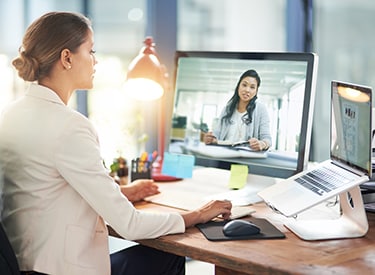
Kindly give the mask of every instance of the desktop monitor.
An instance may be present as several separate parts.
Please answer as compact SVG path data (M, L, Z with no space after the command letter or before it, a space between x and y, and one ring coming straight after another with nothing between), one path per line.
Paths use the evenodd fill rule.
M230 169L231 164L243 164L248 165L250 173L276 177L286 178L307 168L309 154L318 58L314 53L266 52L221 52L199 51L177 51L175 55L174 103L173 108L168 151L172 153L194 154L197 165ZM261 80L257 100L265 105L270 119L270 129L272 141L272 146L260 157L245 154L241 155L205 154L206 146L203 142L203 133L212 129L218 121L218 117L228 101L232 96L242 73L250 68L257 71ZM196 137L196 142L191 144L192 131Z

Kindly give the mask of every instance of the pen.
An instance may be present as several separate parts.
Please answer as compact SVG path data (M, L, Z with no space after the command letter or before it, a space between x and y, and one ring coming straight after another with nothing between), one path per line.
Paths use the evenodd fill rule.
M148 154L146 153L148 152L144 152L141 154L140 161L143 162L147 161Z
M153 163L156 159L158 155L158 153L155 149L155 151L153 151L152 156L152 161Z
M208 134L205 136L210 137L214 139L218 139L217 138L216 136L211 134Z
M217 139L217 138L213 133L212 131L205 131L204 133L206 137L209 137L213 139Z

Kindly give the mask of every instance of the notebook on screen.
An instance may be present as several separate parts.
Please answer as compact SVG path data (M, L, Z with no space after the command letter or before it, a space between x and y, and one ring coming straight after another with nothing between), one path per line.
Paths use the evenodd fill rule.
M371 176L371 134L372 90L370 87L337 81L332 81L331 86L331 121L330 144L330 159L320 163L313 168L301 172L291 177L261 191L257 194L271 207L288 217L293 216L309 208L364 182L368 181Z

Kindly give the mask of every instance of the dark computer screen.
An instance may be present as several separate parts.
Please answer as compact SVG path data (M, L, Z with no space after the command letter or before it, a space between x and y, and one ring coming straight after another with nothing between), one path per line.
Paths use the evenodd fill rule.
M168 151L178 153L195 154L197 165L216 167L229 169L232 163L247 164L251 173L285 178L305 169L307 165L309 152L318 58L312 53L260 52L227 52L177 51L175 57L175 91ZM260 158L245 154L240 156L222 154L219 148L212 154L213 150L202 142L203 133L214 128L220 114L228 101L232 96L238 81L242 73L250 69L256 70L260 77L261 81L259 88L257 101L265 105L269 116L272 145L268 151ZM191 131L199 132L198 142L192 145L190 141Z

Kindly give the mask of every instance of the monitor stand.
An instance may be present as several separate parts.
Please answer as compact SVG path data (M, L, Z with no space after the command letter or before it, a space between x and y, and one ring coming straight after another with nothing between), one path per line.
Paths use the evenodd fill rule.
M321 219L315 220L295 220L285 223L284 225L300 238L304 240L325 240L332 239L355 238L364 236L368 230L368 223L366 214L363 203L361 192L359 186L356 186L351 189L343 193L339 194L340 210L341 213L339 218L322 220Z

